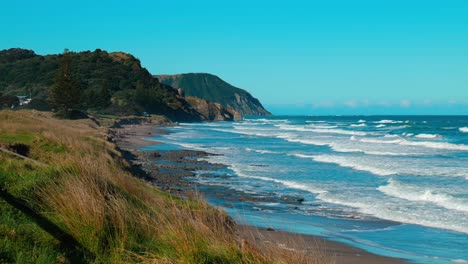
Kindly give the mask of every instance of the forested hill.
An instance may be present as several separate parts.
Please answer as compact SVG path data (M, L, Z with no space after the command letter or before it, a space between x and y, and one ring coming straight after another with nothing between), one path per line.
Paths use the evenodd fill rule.
M71 71L81 90L81 99L80 108L85 111L91 111L111 114L128 115L140 114L145 112L164 115L175 121L202 121L211 119L199 112L170 86L160 83L143 67L138 59L129 54L121 52L114 52L110 53L96 48L96 51L70 52L71 60ZM0 50L0 93L4 95L23 95L30 96L37 101L46 102L50 89L54 84L54 80L63 54L56 54L43 56L35 54L33 50L18 49ZM226 120L232 119L234 112L228 116L224 115Z
M218 103L226 107L230 107L244 115L271 115L262 105L259 100L243 89L237 88L226 82L217 76L206 73L186 73L188 74L165 75L156 75L160 82L171 86L175 88L182 88L187 96L194 96Z

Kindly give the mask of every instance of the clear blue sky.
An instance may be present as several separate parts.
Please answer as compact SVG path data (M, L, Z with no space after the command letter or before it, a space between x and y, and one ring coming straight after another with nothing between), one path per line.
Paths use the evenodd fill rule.
M411 0L273 1L238 0L234 1L160 1L46 1L3 1L1 6L0 27L0 48L21 47L35 50L39 54L57 53L66 48L76 51L100 49L133 53L153 74L195 72L209 72L217 75L234 85L248 90L276 114L468 114L468 0L423 1Z

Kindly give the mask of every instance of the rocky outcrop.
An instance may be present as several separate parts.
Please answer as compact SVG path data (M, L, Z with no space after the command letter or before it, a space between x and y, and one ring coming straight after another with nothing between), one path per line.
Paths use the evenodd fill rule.
M166 75L156 75L154 77L159 79L160 82L171 86L177 89L181 87L187 96L194 96L214 102L218 103L227 108L231 108L242 115L271 115L262 105L259 100L246 91L242 89L233 86L214 75L205 73L187 73L189 74Z
M193 108L202 115L205 120L202 121L229 121L238 120L242 119L242 115L233 109L231 108L227 108L218 103L214 103L207 100L195 97L188 96L184 98L191 106Z

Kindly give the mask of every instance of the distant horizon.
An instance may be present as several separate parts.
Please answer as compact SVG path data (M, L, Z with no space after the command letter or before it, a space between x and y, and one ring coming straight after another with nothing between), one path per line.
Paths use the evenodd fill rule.
M312 115L290 114L272 114L271 118L272 117L361 117L407 117L442 117L468 117L468 114L431 114L400 114L396 115L388 114L373 114L369 115L365 114L354 114L356 115L348 114L343 114L329 115L325 114L321 115ZM253 116L248 115L243 117L265 117L263 116Z
M420 105L415 105L404 108L394 107L382 107L373 106L364 108L366 109L355 107L349 107L344 104L332 109L322 108L311 105L303 106L298 106L290 105L286 106L263 104L264 107L274 115L295 116L334 116L338 115L343 116L452 116L450 115L459 116L464 116L468 115L468 104L466 103L455 104L449 105L439 104L435 107Z

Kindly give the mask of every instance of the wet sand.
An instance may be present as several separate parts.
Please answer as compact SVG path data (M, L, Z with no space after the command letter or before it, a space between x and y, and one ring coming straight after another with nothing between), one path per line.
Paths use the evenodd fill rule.
M110 133L110 140L116 143L132 166L135 173L143 177L159 188L175 195L184 196L194 184L186 180L186 177L194 176L193 171L201 169L207 166L224 166L221 164L211 164L205 161L198 161L197 159L211 154L202 151L182 150L173 150L165 152L139 150L141 147L159 144L158 142L145 140L144 138L159 135L168 132L162 127L157 127L153 124L139 124L137 125L124 125L118 128L113 128ZM273 244L283 249L301 253L305 252L313 258L319 258L328 263L346 264L389 263L405 263L403 260L376 255L355 247L316 236L300 234L270 229L266 229L243 225L238 225L238 231L239 239L255 244L260 250L267 252Z

